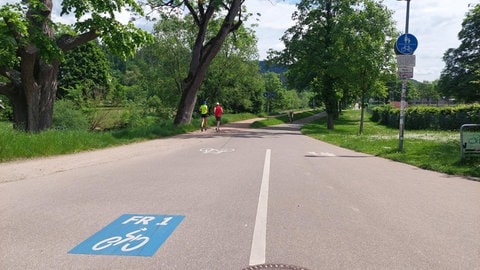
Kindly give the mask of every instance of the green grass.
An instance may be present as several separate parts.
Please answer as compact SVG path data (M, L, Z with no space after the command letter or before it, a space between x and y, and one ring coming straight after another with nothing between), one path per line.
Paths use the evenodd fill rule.
M268 117L265 119L258 121L253 122L251 125L252 128L259 128L276 125L287 123L289 122L289 119L287 114L281 114L281 115L274 117ZM319 110L310 110L312 111L307 111L296 113L294 115L294 119L300 119L315 115L316 114L320 112Z
M0 122L0 162L15 160L19 159L40 157L65 154L104 148L146 140L166 137L198 130L200 126L200 119L193 119L191 124L186 125L174 126L172 121L166 121L143 127L125 129L100 132L65 130L50 130L39 133L26 133L13 130L11 123L4 122ZM225 123L238 121L257 117L253 114L227 114L221 119ZM213 126L215 119L209 116L209 122Z
M346 148L405 163L421 168L441 172L452 175L458 175L476 177L480 177L480 158L470 158L464 161L461 160L460 143L460 135L458 131L446 132L448 131L415 131L405 130L404 137L403 151L399 153L399 131L396 129L391 129L368 120L369 114L365 118L363 134L359 136L360 115L360 111L349 110L344 112L335 122L334 130L328 130L326 127L325 119L305 125L302 129L303 133L314 138Z
M328 130L324 119L305 125L302 129L302 133L317 139L357 151L406 163L422 168L454 175L480 177L480 158L471 158L462 162L460 155L460 132L431 131L405 131L404 148L402 152L398 152L398 130L385 127L369 121L367 115L365 119L363 135L358 135L360 111L346 111L335 122L335 130ZM171 121L167 121L144 127L112 131L98 132L62 130L51 130L36 134L13 131L11 123L0 122L0 162L26 158L40 157L72 153L103 148L135 142L181 134L200 129L200 119L196 118L188 125L174 126ZM288 122L288 118L285 114L278 117L270 117L264 120L252 123L252 127L264 127ZM254 114L227 114L222 117L222 123L234 122L248 119L257 118ZM309 111L295 114L295 120L313 115L319 111ZM209 117L209 125L213 126L215 122L214 117Z

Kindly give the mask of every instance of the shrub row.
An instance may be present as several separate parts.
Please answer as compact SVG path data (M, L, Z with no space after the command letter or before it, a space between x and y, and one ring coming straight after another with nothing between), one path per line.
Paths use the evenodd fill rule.
M451 107L412 106L405 109L405 129L410 130L420 130L424 129L435 130L459 130L463 124L480 124L480 104L475 104L471 105L462 105ZM372 116L371 120L392 128L399 128L400 110L399 108L395 108L390 105L380 106L371 109Z

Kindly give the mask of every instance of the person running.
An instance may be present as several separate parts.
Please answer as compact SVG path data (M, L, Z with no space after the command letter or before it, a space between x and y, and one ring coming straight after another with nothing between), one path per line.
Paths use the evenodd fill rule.
M201 105L199 109L201 116L202 119L201 124L201 130L202 132L207 129L207 124L208 108L207 103L205 100L202 105Z
M221 106L219 102L217 102L215 108L214 107L214 112L216 120L216 131L218 132L220 131L221 117L223 113L223 108Z

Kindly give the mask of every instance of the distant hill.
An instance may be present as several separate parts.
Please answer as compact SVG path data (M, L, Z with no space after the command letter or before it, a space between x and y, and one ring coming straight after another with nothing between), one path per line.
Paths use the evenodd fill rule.
M259 61L260 73L264 73L271 72L279 74L282 74L286 72L287 71L287 67L278 65L270 65L266 62L268 61L261 60L263 61Z

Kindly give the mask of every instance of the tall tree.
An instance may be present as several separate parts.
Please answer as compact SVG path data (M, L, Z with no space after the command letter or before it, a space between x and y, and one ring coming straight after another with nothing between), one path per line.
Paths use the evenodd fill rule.
M193 45L196 39L197 29L193 27L193 20L192 16L179 17L175 16L162 16L154 28L155 43L145 47L137 53L135 58L128 61L128 71L136 68L140 71L136 83L146 94L146 98L156 95L160 98L164 107L171 111L175 111L179 103L182 92L183 81L188 70L191 58ZM252 29L247 28L242 25L236 30L234 35L228 35L223 44L221 49L209 66L208 70L197 94L197 99L221 102L225 109L232 112L259 112L261 108L263 86L261 77L258 72L256 40ZM207 35L213 37L222 24L223 19L217 18L211 20Z
M440 77L438 84L439 89L446 97L454 97L461 101L468 102L478 102L480 99L480 4L477 4L474 8L470 10L462 24L462 30L457 34L462 44L457 48L450 48L444 55L443 59L446 65Z
M164 16L154 25L153 34L155 38L154 43L141 49L134 58L128 61L128 70L138 69L141 75L137 77L137 82L134 82L145 92L145 98L150 98L156 96L161 98L163 108L174 113L178 105L182 91L182 82L188 70L191 52L191 46L195 39L195 33L191 26L191 21L180 17L173 17Z
M58 38L54 37L56 23L52 21L53 0L31 0L23 1L19 4L7 4L0 7L0 37L1 43L6 45L0 52L0 76L5 80L0 80L0 93L8 97L13 107L15 128L35 132L50 128L52 124L53 108L57 90L57 75L64 53L99 37L106 46L113 52L123 56L133 53L136 47L149 40L149 34L137 28L131 23L125 25L116 20L115 13L127 8L135 12L142 13L140 6L133 0L62 0L62 15L73 13L76 20L73 28L80 34L76 35L65 34Z
M387 36L391 34L392 25L391 14L380 4L372 0L302 0L298 5L298 11L293 15L296 25L287 30L282 38L286 48L283 52L269 55L274 59L289 66L288 77L290 82L294 82L296 88L301 89L310 88L316 91L322 99L325 105L327 114L327 129L334 129L334 120L338 112L339 99L343 96L342 88L347 88L355 86L362 88L366 91L372 87L371 81L375 82L383 68L382 63L389 62L387 54L393 55L393 51L388 52L388 45L390 41Z
M76 101L80 102L93 99L106 99L112 88L111 78L109 65L104 51L98 43L99 42L92 41L76 48L72 50L65 55L65 60L59 69L57 97L64 98L77 99Z
M239 28L242 24L244 19L242 9L245 0L153 0L147 1L154 9L159 8L169 8L177 9L182 6L186 8L193 19L193 23L197 30L195 41L193 45L190 63L188 73L182 83L182 93L174 123L178 125L190 122L194 111L198 92L207 72L209 66L214 58L220 50L227 36ZM210 35L209 29L220 16L223 17L222 23L214 35Z
M351 14L351 18L340 23L344 25L342 28L350 30L350 35L346 35L344 44L346 49L341 51L348 53L341 58L348 59L345 69L349 71L347 81L353 84L358 91L355 91L360 98L361 117L360 121L359 134L363 133L364 114L368 95L383 96L387 96L387 89L383 80L390 74L394 74L395 60L393 52L394 42L394 37L396 36L395 25L392 19L392 14L381 3L369 0L359 2L360 7L356 12Z
M234 34L227 37L221 50L212 62L207 73L204 83L201 88L198 96L213 102L218 101L223 103L223 108L231 112L261 112L262 108L264 87L262 78L259 73L258 58L255 35L252 29L241 26Z

